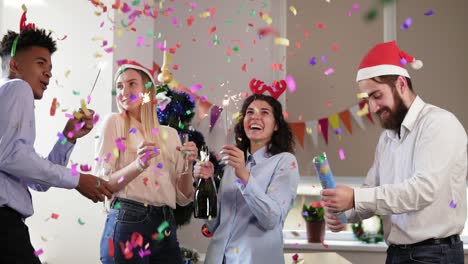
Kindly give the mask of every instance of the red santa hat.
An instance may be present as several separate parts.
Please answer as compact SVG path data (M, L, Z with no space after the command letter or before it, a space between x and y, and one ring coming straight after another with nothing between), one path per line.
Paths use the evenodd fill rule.
M153 62L153 69L150 69L133 60L124 59L117 62L117 63L119 67L116 72L114 79L115 83L116 82L120 74L124 71L129 68L143 71L149 78L153 85L156 85L154 78L155 74L159 72L160 68L157 64Z
M421 61L416 59L412 56L400 50L395 41L376 44L366 55L360 63L356 79L357 82L362 80L385 75L398 75L410 77L408 72L406 69L406 64L410 64L413 69L420 69L423 65Z

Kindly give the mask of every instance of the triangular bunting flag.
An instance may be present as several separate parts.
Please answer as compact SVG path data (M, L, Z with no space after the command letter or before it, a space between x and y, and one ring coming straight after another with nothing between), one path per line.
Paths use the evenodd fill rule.
M212 109L211 107L210 122L210 127L209 131L211 132L215 125L217 120L218 120L221 113L223 109L216 105L213 105Z
M295 123L289 123L290 126L294 135L295 135L298 141L302 148L304 148L304 141L305 127L305 123L303 122L299 122Z
M343 123L347 129L350 134L352 134L352 128L351 123L350 114L349 110L345 110L341 112L340 111L339 116L340 118Z
M318 122L317 120L313 120L311 121L307 121L306 124L307 130L309 134L309 130L311 135L313 144L317 147L318 145L318 133L317 128Z
M328 118L323 118L318 121L320 125L322 136L323 136L326 143L328 146L328 122L329 124Z
M374 121L372 115L370 111L368 111L368 113L366 115L371 122L372 123L374 124ZM364 109L362 108L367 104L367 100L362 100L364 101L359 102L359 105L360 109Z
M364 121L363 123L362 117L358 115L358 111L360 110L359 105L353 105L349 110L351 113L354 119L359 126L362 130L365 130Z

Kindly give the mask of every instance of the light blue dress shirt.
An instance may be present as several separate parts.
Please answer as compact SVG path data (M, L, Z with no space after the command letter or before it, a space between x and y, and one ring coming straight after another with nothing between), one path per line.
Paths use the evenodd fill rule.
M30 85L25 81L18 79L0 79L0 207L7 206L15 210L25 218L33 214L32 198L27 186L39 191L45 191L51 186L71 189L76 187L80 176L72 176L71 169L65 168L74 145L70 143L62 144L57 142L47 159L40 157L34 149L35 135L34 97ZM54 135L57 132L51 131Z
M282 228L287 215L294 201L299 180L299 175L297 161L294 155L286 152L271 156L266 153L266 147L262 147L252 155L248 154L248 161L246 166L250 173L249 181L245 186L235 175L234 169L230 166L226 166L218 194L218 217L208 222L208 229L214 234L210 242L205 260L205 264L222 264L224 256L227 264L257 264L261 263L276 264L284 264Z

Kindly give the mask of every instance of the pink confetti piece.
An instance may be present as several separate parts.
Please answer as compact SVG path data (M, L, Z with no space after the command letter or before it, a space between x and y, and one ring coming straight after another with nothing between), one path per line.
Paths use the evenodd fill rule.
M119 138L115 140L115 143L117 147L120 151L124 151L126 150L126 146L121 142L126 139L124 138Z
M334 73L334 69L332 68L327 69L324 73L325 75L329 75L333 73Z
M91 97L89 94L87 97L87 104L89 105L91 101Z
M208 100L207 96L204 95L200 97L200 101L202 102L206 102Z
M203 88L204 87L200 84L195 84L194 86L190 87L190 91L193 93L194 93Z
M354 4L353 7L354 12L355 11L359 11L360 7L359 4Z
M434 11L433 10L429 10L423 14L426 16L430 16L434 14Z
M122 176L118 179L118 184L120 184L125 178L126 177Z
M80 166L80 170L84 172L90 172L92 170L92 166L91 166L87 164L81 164Z
M345 160L346 159L344 151L341 147L339 150L339 155L341 160Z
M112 53L114 51L114 47L110 47L103 50L107 53Z
M97 123L99 121L99 117L101 117L97 114L95 115L94 115L93 119L92 123L93 121L93 125Z
M248 65L244 64L242 66L242 71L247 72L248 71L247 66Z
M144 250L140 249L139 251L139 255L142 259L143 258L146 256L151 255L151 250L147 249L149 250Z
M285 79L285 80L287 84L288 90L289 88L290 93L294 93L296 90L296 84L294 79L291 75L287 75Z
M100 28L102 28L104 25L105 24L103 20L100 24Z
M332 50L337 52L338 50L339 52L339 48L338 43L337 45L336 43L332 45Z
M71 167L71 172L72 176L78 176L79 173L77 171L77 165L79 164L72 164Z
M326 249L330 248L329 247L329 245L324 243L325 242L322 242L322 246Z
M57 220L59 218L59 214L53 213L51 214L51 218Z
M179 65L175 64L175 66L174 64L172 68L174 69L172 70L178 70L179 69Z
M85 124L84 120L83 122L77 123L75 125L74 131L75 129L75 131L79 131Z
M143 36L139 36L138 35L137 40L136 46L139 47L143 44L144 40L144 37Z
M69 113L65 113L65 117L69 119L74 119L74 115Z
M44 253L43 249L39 249L35 251L34 254L36 256L38 256Z

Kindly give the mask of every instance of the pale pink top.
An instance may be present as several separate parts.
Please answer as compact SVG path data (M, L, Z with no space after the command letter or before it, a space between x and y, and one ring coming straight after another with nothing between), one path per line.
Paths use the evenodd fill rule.
M180 205L186 205L192 201L192 193L188 198L179 190L177 182L181 179L186 164L180 152L175 148L181 145L180 139L176 130L167 126L160 126L159 131L166 145L167 157L167 161L163 161L161 154L150 161L150 166L125 187L114 194L114 197L119 197L134 200L146 204L161 206L167 205L173 208L176 208L176 203ZM98 174L102 176L119 170L129 164L134 162L137 156L137 145L144 140L142 133L142 124L133 118L130 118L130 127L133 131L128 134L127 140L120 140L123 146L127 145L125 155L121 155L117 158L118 149L116 141L120 138L125 137L125 119L117 113L112 113L102 122L98 140L96 146L96 153L99 158L98 165L96 170ZM191 176L185 175L182 177L189 177Z

